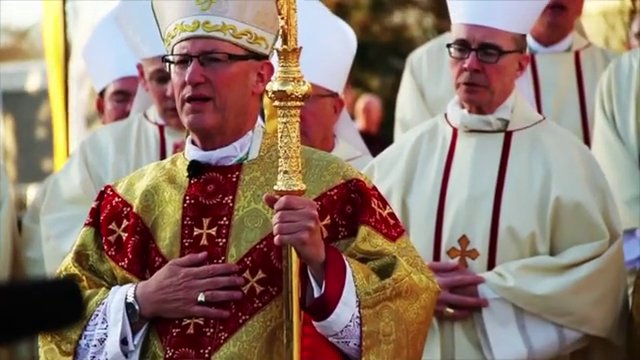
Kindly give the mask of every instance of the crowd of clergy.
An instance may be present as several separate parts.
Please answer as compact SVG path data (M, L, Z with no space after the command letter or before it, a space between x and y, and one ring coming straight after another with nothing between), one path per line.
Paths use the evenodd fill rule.
M348 110L346 94L358 43L354 30L318 0L297 1L301 70L312 90L300 113L301 153L305 195L274 195L278 158L277 115L264 90L280 67L275 49L280 46L276 1L196 1L141 0L120 2L97 23L82 53L97 96L95 107L103 122L73 151L63 168L46 178L17 228L10 182L0 166L0 281L69 276L80 285L86 309L80 322L62 330L40 334L37 342L19 350L0 348L0 358L93 359L284 359L281 246L292 245L301 259L301 359L640 359L640 47L619 54L595 45L575 30L585 0L447 0L451 29L414 50L406 60L396 104L393 143L381 145L374 135L381 119L380 100L369 94L356 103L356 122Z

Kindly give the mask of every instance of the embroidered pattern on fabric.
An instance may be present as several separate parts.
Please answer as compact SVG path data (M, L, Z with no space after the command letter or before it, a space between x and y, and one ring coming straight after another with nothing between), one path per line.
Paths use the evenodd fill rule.
M361 359L361 317L358 309L352 316L350 320L342 330L335 334L327 337L328 340L335 345L351 359ZM356 309L360 308L359 300L356 300Z
M481 255L476 248L469 249L470 245L470 241L465 234L458 239L458 243L460 247L458 248L452 246L447 252L447 254L451 260L458 258L459 265L465 268L468 268L467 258L472 259L470 260L474 261Z
M103 300L92 315L86 326L78 343L75 359L84 360L107 360L107 355L105 350L108 333L108 326L107 301Z

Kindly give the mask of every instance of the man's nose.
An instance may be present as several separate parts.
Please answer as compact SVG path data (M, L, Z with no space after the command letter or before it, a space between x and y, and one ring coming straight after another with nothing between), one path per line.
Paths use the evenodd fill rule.
M469 71L476 71L480 69L482 65L482 64L478 58L476 53L475 51L470 54L468 58L464 60L463 65L464 68Z
M194 59L188 67L185 74L185 80L187 84L191 85L202 82L204 78L204 70L201 65L197 59Z

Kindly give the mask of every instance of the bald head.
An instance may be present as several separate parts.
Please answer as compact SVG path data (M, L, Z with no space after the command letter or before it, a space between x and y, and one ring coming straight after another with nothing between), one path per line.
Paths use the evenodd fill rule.
M378 134L379 132L383 116L383 103L379 96L371 93L364 93L356 101L354 110L357 128L363 133Z

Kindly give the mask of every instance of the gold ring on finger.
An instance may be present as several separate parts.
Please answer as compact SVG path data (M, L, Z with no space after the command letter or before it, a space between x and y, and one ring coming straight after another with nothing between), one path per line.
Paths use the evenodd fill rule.
M206 303L206 299L205 294L204 292L200 292L197 297L197 304L200 305L204 305Z
M455 310L449 307L446 307L444 310L444 314L450 316L454 315L455 314Z

